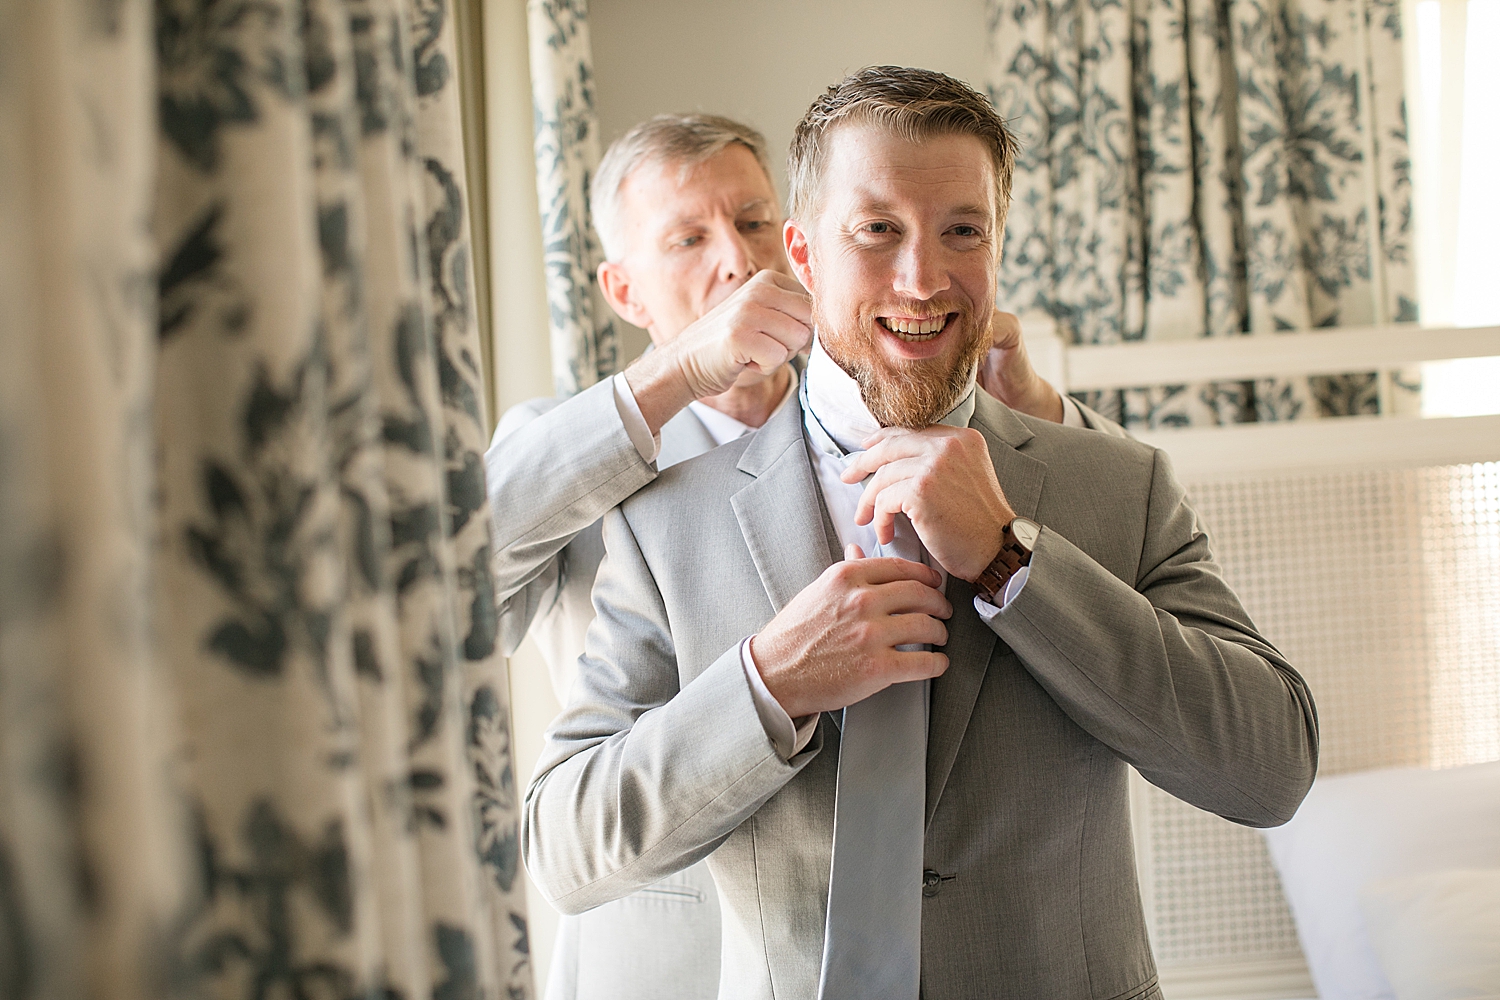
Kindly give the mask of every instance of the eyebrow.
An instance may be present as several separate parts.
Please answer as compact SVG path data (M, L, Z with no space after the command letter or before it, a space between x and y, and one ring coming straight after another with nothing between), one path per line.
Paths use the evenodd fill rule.
M976 204L960 205L948 213L951 216L973 215L987 217L991 216L991 210L985 206ZM865 211L886 212L896 211L896 206L885 200L876 199L861 204L860 208Z
M686 226L700 224L701 215L688 215L675 218L663 228L664 233ZM734 214L739 214L762 206L769 207L772 203L770 199L759 197L746 202L737 207Z

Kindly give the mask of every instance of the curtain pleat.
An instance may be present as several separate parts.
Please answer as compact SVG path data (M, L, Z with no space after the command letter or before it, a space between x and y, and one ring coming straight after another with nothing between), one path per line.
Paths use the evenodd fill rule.
M1016 311L1048 313L1075 344L1272 333L1283 330L1378 324L1416 319L1399 7L1384 0L1177 0L1105 4L1067 0L993 0L988 6L991 98L1023 138L1001 276L1001 302ZM1090 402L1131 425L1157 426L1290 419L1374 411L1377 393L1372 372L1303 379L1153 387L1087 395Z
M621 365L618 332L597 284L597 269L604 257L592 224L589 187L601 156L601 142L594 104L594 82L586 0L527 0L534 121L537 188L542 225L545 278L549 308L555 393L568 396L614 374Z
M0 994L9 997L523 997L531 994L505 668L497 649L481 454L486 440L451 10L425 0L111 0L53 5L6 0L0 43L0 215L7 238L0 252L0 557Z
M0 10L0 211L0 996L62 998L104 994L142 1000L171 994L171 974L155 948L182 911L191 874L168 763L173 749L170 679L156 654L150 591L154 573L150 407L155 365L150 219L154 97L149 10L141 5L5 3Z

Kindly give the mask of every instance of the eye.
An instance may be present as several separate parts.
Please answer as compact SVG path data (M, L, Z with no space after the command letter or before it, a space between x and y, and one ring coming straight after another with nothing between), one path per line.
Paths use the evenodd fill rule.
M765 220L747 220L739 224L740 229L753 232L759 231L769 226L769 222Z
M879 235L888 234L894 231L893 226L887 222L872 222L865 227L866 232Z
M978 237L982 235L982 231L976 226L964 224L964 225L955 226L953 230L954 235L969 238Z
M682 248L691 248L701 242L703 236L697 235L692 235L679 240L675 245Z

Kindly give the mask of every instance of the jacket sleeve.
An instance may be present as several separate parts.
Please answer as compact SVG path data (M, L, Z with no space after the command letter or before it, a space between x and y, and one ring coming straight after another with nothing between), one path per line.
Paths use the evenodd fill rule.
M545 896L563 913L576 913L626 895L705 858L821 750L821 734L789 760L780 758L760 721L736 643L687 684L681 685L665 606L624 513L616 509L604 518L607 555L596 579L594 600L597 611L569 705L551 726L524 803L521 833L526 868Z
M1011 602L991 619L991 626L1070 717L1162 789L1198 807L1247 826L1274 826L1289 820L1310 787L1316 767L1319 737L1315 708L1306 683L1276 648L1259 634L1211 558L1208 539L1163 453L1156 451L1141 555L1134 587L1116 577L1058 533L1043 527L1025 584Z
M487 488L496 544L493 558L502 647L506 655L515 653L537 613L564 583L560 553L579 533L655 478L658 472L632 444L615 404L611 381L607 379L564 401L537 400L511 408L502 419L486 456Z

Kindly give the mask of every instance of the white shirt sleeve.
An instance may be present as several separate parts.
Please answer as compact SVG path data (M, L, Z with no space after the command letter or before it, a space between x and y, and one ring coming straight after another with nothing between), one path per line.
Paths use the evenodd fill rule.
M975 609L982 619L988 623L992 619L1020 593L1029 575L1029 566L1023 566L1008 580L1002 595L1002 604L1000 608L995 607L976 594L973 600Z
M1087 429L1087 424L1077 403L1068 395L1064 393L1061 396L1063 408L1063 415L1062 426Z
M788 714L770 693L762 678L750 652L750 638L742 642L740 649L741 663L750 686L757 714L767 734L782 759L789 759L807 746L816 728L819 715L815 713L807 716L795 724Z
M623 372L613 377L613 393L616 406L629 438L645 462L654 462L660 453L661 443L660 433L652 434Z

